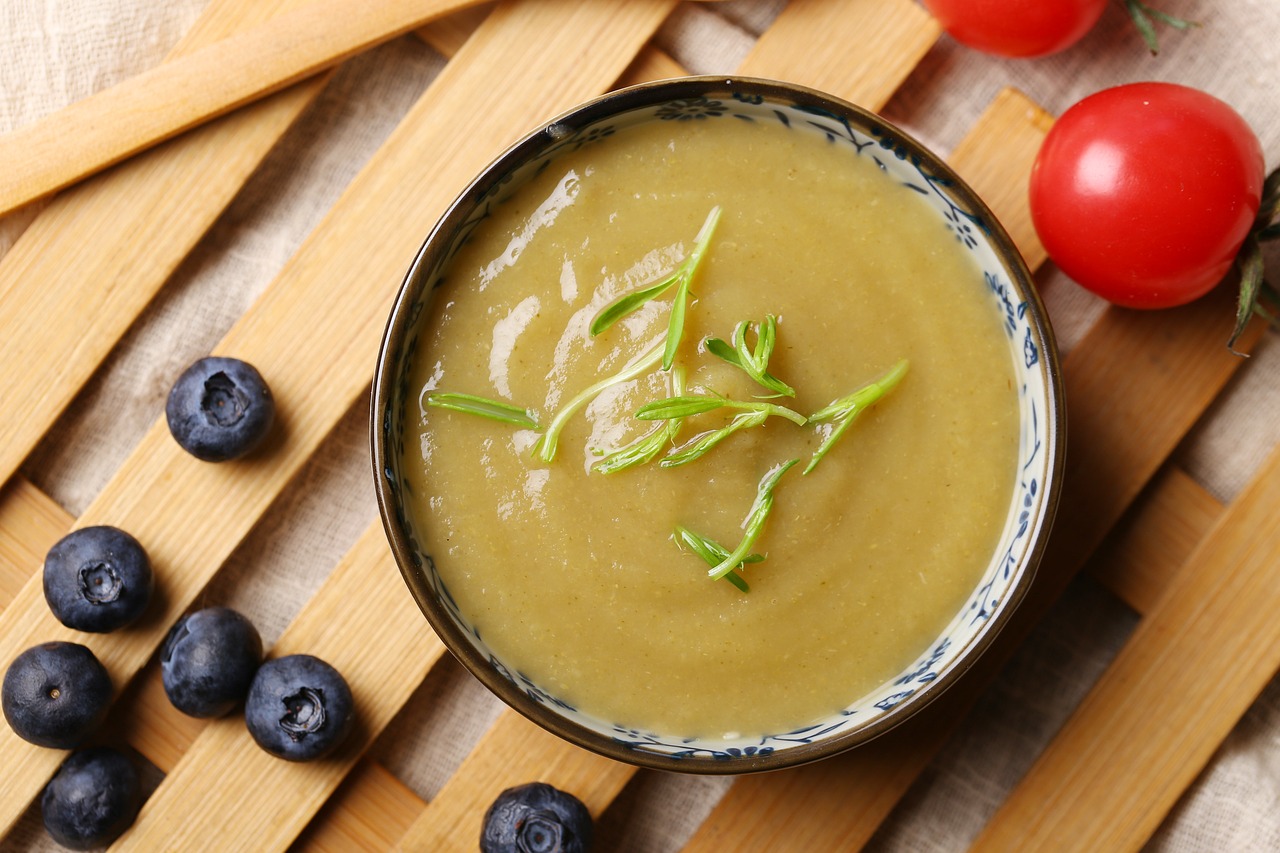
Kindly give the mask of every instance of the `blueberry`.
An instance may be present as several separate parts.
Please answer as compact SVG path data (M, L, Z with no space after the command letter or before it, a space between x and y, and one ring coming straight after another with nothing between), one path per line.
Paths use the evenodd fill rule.
M298 654L267 661L260 666L250 687L245 706L245 721L250 733L261 748L278 757L295 761L306 761L322 757L337 747L348 734L354 719L353 699L348 684L338 671L324 661L310 655Z
M75 753L65 760L42 794L40 804L45 828L58 844L76 851L108 846L134 822L140 806L141 794L139 777L132 763L121 752L105 747L97 747Z
M112 684L107 671L87 647L72 642L58 641L34 646L18 655L5 672L2 690L3 714L14 732L27 741L45 747L68 749L78 745L104 718L111 700Z
M275 406L270 390L259 372L246 362L227 357L206 357L192 364L179 378L171 390L166 405L166 415L170 431L177 443L191 454L204 461L219 462L244 456L260 444L267 434L274 420Z
M510 788L500 793L485 813L480 844L481 853L583 853L590 849L593 830L592 818L585 805L576 797L545 783L535 782Z
M251 622L237 611L221 607L212 607L183 616L171 629L161 648L161 671L164 688L172 704L186 715L203 718L223 716L244 699L262 658L262 640Z
M146 552L136 539L124 531L107 525L77 529L60 540L47 552L43 573L43 587L46 600L55 617L67 627L88 632L110 632L135 620L145 611L153 590L152 569Z

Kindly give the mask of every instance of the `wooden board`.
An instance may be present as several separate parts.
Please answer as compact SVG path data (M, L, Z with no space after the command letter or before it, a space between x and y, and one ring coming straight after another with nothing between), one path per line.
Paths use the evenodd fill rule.
M358 281L396 281L429 222L494 151L472 139L507 141L540 119L612 85L679 73L678 65L644 45L675 0L513 1L427 27L420 35L453 60L265 293L217 347L263 366L281 401L287 438L250 460L223 468L195 465L175 450L158 422L82 517L74 520L15 471L272 145L324 84L322 79L287 90L128 161L54 199L0 265L0 361L9 403L30 415L0 423L0 660L39 640L70 636L44 608L37 569L45 549L73 524L115 523L140 535L167 581L164 610L130 635L87 638L123 690L108 726L168 774L120 847L192 850L215 828L229 849L451 849L476 835L483 806L505 785L540 777L577 792L597 815L604 812L636 771L567 745L510 712L503 714L429 805L364 754L423 679L432 679L442 648L411 605L376 524L368 529L281 637L274 652L306 650L337 662L355 689L363 726L334 760L300 767L264 757L235 721L191 721L169 707L150 661L167 625L189 605L349 408L363 404L373 352L392 293L370 294ZM1056 531L1036 588L990 656L924 716L866 747L811 767L738 780L692 838L689 850L852 849L864 844L927 765L965 709L1077 571L1085 566L1146 618L1110 671L992 822L979 845L1008 850L1068 838L1082 849L1138 849L1278 665L1273 594L1280 457L1272 457L1241 496L1225 509L1167 460L1218 395L1240 363L1221 352L1223 305L1209 302L1165 316L1106 312L1067 361L1072 471ZM792 78L875 108L883 105L937 39L939 28L912 0L808 0L788 7L758 42L739 72ZM1003 92L952 156L959 172L984 195L1033 267L1045 259L1026 213L1024 188L1032 156L1051 119L1015 91ZM20 742L5 725L0 728L0 831L9 832L62 757ZM215 0L178 49L175 58L299 7L303 0ZM75 336L30 320L63 315L82 325ZM176 217L165 188L184 187L187 217ZM85 269L117 285L99 292L83 287ZM152 252L131 251L129 233L148 234ZM1163 724L1152 728L1143 721L1155 696ZM1140 435L1125 426L1139 418L1153 427ZM855 37L873 53L843 50ZM1115 363L1137 365L1118 381Z

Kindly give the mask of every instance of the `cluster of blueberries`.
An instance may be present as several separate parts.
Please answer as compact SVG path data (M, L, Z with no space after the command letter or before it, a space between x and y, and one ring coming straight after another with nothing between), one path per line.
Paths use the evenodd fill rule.
M261 635L246 617L228 608L213 607L186 614L171 628L159 652L165 692L176 709L196 718L222 717L244 701L246 727L256 742L269 753L288 760L307 761L330 753L346 737L355 716L350 686L336 669L316 657L300 654L264 661ZM55 544L45 557L43 591L52 614L69 629L103 634L125 627L141 617L152 597L155 579L145 548L131 534L109 525L78 528ZM37 645L17 655L5 672L0 696L4 717L15 734L36 745L71 750L85 742L107 715L113 685L105 667L88 647L77 642L55 641ZM165 410L172 435L183 448L201 460L220 461L241 457L260 445L274 421L274 401L259 371L239 359L204 358L187 369L169 394ZM128 756L106 746L81 749L67 758L40 797L44 825L56 842L73 849L87 849L111 843L134 821L141 803L140 779Z
M179 711L197 718L223 717L243 701L246 727L259 747L285 760L308 761L329 754L345 739L354 721L354 702L347 682L333 666L311 655L295 654L263 662L263 643L254 625L240 613L224 607L210 607L184 615L171 628L160 649L161 680L169 700ZM43 574L44 595L53 615L67 628L90 633L109 633L137 621L148 607L154 587L152 567L144 547L131 534L109 525L76 529L54 545L47 554ZM96 730L107 714L113 690L108 671L89 648L77 642L55 641L37 645L19 654L5 671L1 694L4 718L15 733L33 744L54 749L76 749ZM258 370L238 359L211 357L195 362L176 382L165 405L170 432L180 446L202 461L217 462L242 457L261 445L274 421L274 400ZM40 797L44 827L59 844L72 849L90 849L110 844L133 823L141 804L141 784L135 766L125 754L110 747L96 746L77 750L65 760ZM533 851L584 853L590 846L593 819L576 797L542 783L531 783L503 791L486 812L481 842L482 853Z

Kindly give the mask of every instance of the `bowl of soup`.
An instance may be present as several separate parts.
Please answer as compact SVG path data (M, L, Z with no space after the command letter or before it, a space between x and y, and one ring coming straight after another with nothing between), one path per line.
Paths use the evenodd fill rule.
M1054 338L1024 263L991 211L938 157L876 114L803 86L749 78L693 77L621 89L557 117L515 143L468 186L431 231L403 283L387 327L373 385L372 440L379 504L394 556L418 605L452 653L506 704L575 744L639 766L703 773L740 773L797 765L862 744L918 711L962 674L1004 626L1032 580L1057 503L1063 455L1063 396Z

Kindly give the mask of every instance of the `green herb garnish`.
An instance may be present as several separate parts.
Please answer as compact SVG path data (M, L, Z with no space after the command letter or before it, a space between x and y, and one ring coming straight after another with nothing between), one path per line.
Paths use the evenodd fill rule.
M612 326L619 320L661 295L673 286L677 288L672 305L662 362L662 370L670 370L683 333L690 284L705 254L713 233L721 215L721 208L715 205L709 213L695 240L694 247L673 273L654 284L623 295L602 309L590 325L590 335L595 336Z
M833 420L836 424L815 452L803 473L808 474L862 412L876 403L899 383L908 370L909 362L903 358L883 376L847 395L834 401L809 417L810 422Z
M678 524L675 530L677 545L684 544L710 566L715 566L728 557L730 552L717 542L694 532ZM764 558L761 554L751 554L740 561L736 567L724 575L724 579L745 593L749 592L749 585L735 569L747 563L763 562Z
M760 385L780 396L794 397L796 392L792 387L768 373L768 365L776 343L776 317L767 314L765 320L761 325L754 348L747 346L746 337L753 324L749 321L742 321L735 327L732 346L719 338L707 338L704 343L709 353L741 369Z
M1237 308L1236 322L1227 345L1229 350L1238 355L1245 355L1235 350L1235 345L1253 315L1258 314L1273 326L1280 327L1280 320L1267 306L1275 307L1280 301L1280 295L1266 279L1262 243L1280 239L1280 222L1276 221L1280 214L1280 168L1269 173L1264 183L1260 207L1250 232L1238 253L1235 262L1240 274L1240 283Z
M785 407L760 401L737 401L717 395L688 395L668 398L647 404L636 411L635 418L643 420L663 420L686 417L725 408L742 410L729 423L720 429L704 432L672 451L659 462L660 466L666 468L682 465L700 458L731 435L741 430L763 425L770 416L781 416L802 427L807 421L803 415Z
M534 446L533 453L536 457L547 463L552 462L556 454L559 436L569 419L606 388L628 381L652 369L658 362L664 350L660 345L656 345L643 355L619 372L596 382L575 396L556 413L549 424L546 431Z
M774 499L773 491L779 479L800 460L792 459L769 470L758 484L756 497L743 523L744 534L742 539L734 550L730 552L708 571L708 576L713 579L724 577L746 561L762 531L765 523L772 510Z
M540 428L532 413L527 409L500 401L468 394L449 392L429 392L424 398L426 406L445 409L474 415L538 431Z
M607 474L649 462L672 443L680 428L682 418L671 418L648 433L609 455L594 465L593 469L600 473ZM677 366L671 371L673 392L676 397L684 393L684 370Z

